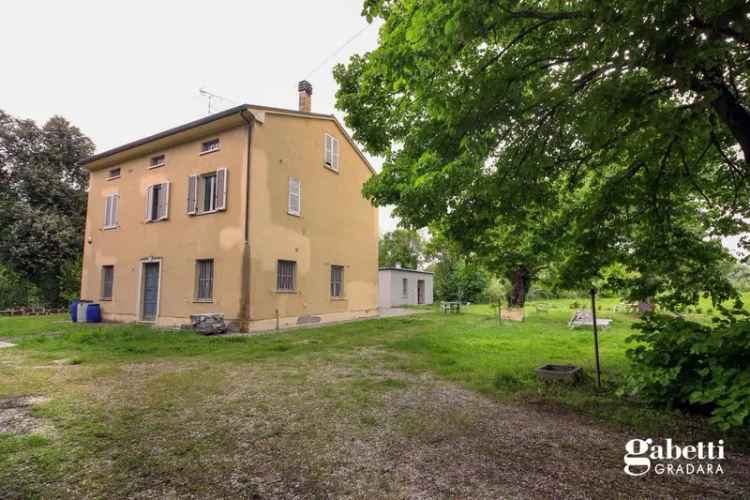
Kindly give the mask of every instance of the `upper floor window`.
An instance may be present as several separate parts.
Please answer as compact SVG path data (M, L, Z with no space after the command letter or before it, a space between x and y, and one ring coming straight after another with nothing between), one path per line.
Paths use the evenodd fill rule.
M295 291L296 282L296 261L278 260L277 265L277 290L282 291Z
M109 170L108 176L107 180L113 180L121 177L121 169L120 167L116 167Z
M104 226L105 229L110 229L118 227L118 220L119 198L118 194L114 193L106 196L105 203Z
M324 161L325 165L335 171L339 171L339 141L335 138L329 134L325 134L325 154Z
M193 175L189 177L187 213L193 215L197 214L210 213L227 209L226 207L228 172L226 168L222 168L214 171L199 175Z
M150 168L156 168L161 167L166 165L166 159L165 154L160 154L150 158Z
M290 215L301 216L301 183L299 179L295 177L289 177L288 194L288 212Z
M100 300L112 300L113 292L114 270L114 266L110 265L102 266L101 273L101 287Z
M168 219L170 183L166 183L157 184L147 188L146 205L146 213L145 220L148 222L152 222Z
M213 289L214 263L213 259L201 259L196 261L196 283L194 296L196 301L209 301L213 300Z
M218 151L220 147L220 142L218 138L203 142L201 146L201 154L209 153L214 151Z
M339 265L331 265L331 274L330 293L332 297L343 297L343 281L344 267Z

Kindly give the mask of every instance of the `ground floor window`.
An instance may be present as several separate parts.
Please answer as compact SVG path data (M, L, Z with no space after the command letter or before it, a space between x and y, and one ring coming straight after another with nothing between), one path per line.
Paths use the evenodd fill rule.
M195 299L201 301L208 301L213 299L213 289L214 267L214 263L213 259L201 259L196 261L196 280Z
M295 291L296 261L279 260L277 264L277 290L284 291Z
M402 297L406 298L407 296L408 298L408 279L406 278L402 278Z
M101 275L101 291L100 296L101 300L112 300L113 292L114 266L110 265L105 265L107 266L102 266Z
M344 267L337 265L331 265L331 274L330 293L332 297L343 297L343 279Z

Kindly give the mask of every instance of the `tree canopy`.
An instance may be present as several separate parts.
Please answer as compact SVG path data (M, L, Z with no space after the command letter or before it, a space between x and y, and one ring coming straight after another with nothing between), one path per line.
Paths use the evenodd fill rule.
M750 169L750 118L747 89L750 59L750 3L729 0L641 2L466 0L457 3L438 0L366 0L363 14L383 19L378 48L334 68L338 83L337 106L346 113L346 123L369 152L385 157L384 170L367 183L364 193L378 204L395 204L394 213L414 228L439 222L445 233L480 254L506 247L507 238L524 240L516 248L530 250L521 256L558 261L562 283L570 287L591 283L605 265L620 260L640 278L635 288L647 296L668 290L673 301L694 301L703 290L723 299L732 293L727 281L720 276L719 265L729 257L720 244L720 237L744 232L750 208L747 192Z
M412 269L417 269L422 257L423 244L422 239L417 231L399 228L380 236L379 245L379 267L393 267L400 265L405 268Z
M81 256L85 219L87 174L78 166L78 162L94 153L93 142L62 117L56 116L47 121L43 127L38 127L33 121L17 119L0 110L0 227L4 228L0 235L0 264L6 267L10 273L18 273L42 290L40 300L48 304L58 304L66 291L61 288L62 278Z

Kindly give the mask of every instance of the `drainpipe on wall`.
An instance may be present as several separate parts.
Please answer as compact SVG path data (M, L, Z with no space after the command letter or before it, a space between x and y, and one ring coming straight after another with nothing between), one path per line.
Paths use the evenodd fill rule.
M241 268L241 287L239 312L240 318L240 330L245 331L249 330L251 316L250 305L251 263L250 243L249 239L250 233L250 194L252 135L254 124L254 119L251 114L248 118L245 109L239 113L243 119L247 124L247 148L246 169L245 202L244 235L244 239Z

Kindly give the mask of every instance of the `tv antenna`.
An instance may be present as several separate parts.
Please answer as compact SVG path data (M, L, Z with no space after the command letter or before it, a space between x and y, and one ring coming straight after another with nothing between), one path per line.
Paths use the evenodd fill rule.
M207 97L208 114L211 114L216 111L216 104L218 101L222 101L233 104L239 104L235 100L225 97L219 95L211 92L202 87L199 89L199 93L203 96Z

